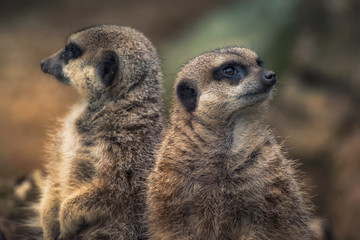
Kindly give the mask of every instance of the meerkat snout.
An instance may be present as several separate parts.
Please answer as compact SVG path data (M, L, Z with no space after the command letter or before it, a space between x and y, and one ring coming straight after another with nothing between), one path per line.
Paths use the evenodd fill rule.
M50 56L46 58L40 62L41 70L45 73L55 76L59 81L65 84L70 84L71 82L69 78L70 77L65 76L64 72L63 71L64 66L68 64L69 60L76 59L82 55L82 52L79 47L74 44L71 43L67 45L66 44L65 48Z
M265 70L263 75L262 79L261 79L264 84L268 87L272 87L276 82L276 75L275 73L271 71Z

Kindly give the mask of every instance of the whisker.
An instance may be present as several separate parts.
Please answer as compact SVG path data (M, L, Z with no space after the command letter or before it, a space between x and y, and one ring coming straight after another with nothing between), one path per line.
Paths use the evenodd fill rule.
M276 86L281 87L293 87L298 86L298 84L292 83L280 83L276 84Z

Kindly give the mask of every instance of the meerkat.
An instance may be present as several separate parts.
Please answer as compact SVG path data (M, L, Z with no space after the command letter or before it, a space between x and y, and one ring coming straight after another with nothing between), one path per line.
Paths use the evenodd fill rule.
M255 52L245 48L229 47L208 52L191 60L185 65L177 76L174 89L175 96L171 118L171 125L165 136L155 161L155 166L148 178L147 203L147 217L150 239L162 240L169 239L193 240L197 239L218 240L233 239L311 239L311 228L312 206L304 190L304 185L299 179L294 161L287 159L272 133L263 121L263 116L276 79L275 73L263 68L263 63Z
M154 152L161 138L162 126L161 74L159 59L154 46L143 34L132 28L113 25L101 25L87 28L71 34L67 39L65 47L53 55L40 62L42 72L55 76L57 80L76 89L80 97L78 102L66 117L60 121L59 128L52 138L49 148L49 162L46 167L47 173L38 209L40 226L45 240L53 239L144 239L145 227L142 220L145 204L144 182L147 177L147 171L154 163Z

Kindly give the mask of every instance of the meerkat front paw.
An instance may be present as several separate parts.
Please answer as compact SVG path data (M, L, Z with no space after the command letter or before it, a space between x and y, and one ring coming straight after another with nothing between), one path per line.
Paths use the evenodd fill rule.
M43 239L46 240L57 240L60 234L60 225L58 221L48 224L48 227L44 228L43 233Z
M46 209L42 214L41 220L41 224L43 231L43 239L46 240L52 240L57 239L60 233L60 224L58 220L58 209L57 205L53 205Z
M59 240L64 239L62 240L74 239L74 238L76 234L80 229L81 224L80 223L80 216L79 212L71 200L70 201L66 201L62 204L59 217L60 227L60 234L58 238Z
M97 194L97 191L93 189L83 189L83 191L80 191L69 197L63 202L61 206L59 215L60 229L60 234L59 239L67 240L70 239L76 239L76 235L83 230L84 226L89 226L99 218L102 216L101 212L97 209L100 209L92 204L89 206L88 201L91 196L95 198Z

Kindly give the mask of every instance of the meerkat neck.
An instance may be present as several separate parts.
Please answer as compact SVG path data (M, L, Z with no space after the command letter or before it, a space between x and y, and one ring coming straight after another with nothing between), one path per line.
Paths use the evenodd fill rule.
M263 118L256 116L244 116L238 118L234 120L233 126L231 130L231 142L229 150L234 154L236 154L247 149L250 150L262 144L267 141L269 133L265 124L263 124Z
M186 116L182 115L182 119L173 118L172 123L175 132L181 131L186 138L191 138L194 143L198 144L212 152L219 150L223 154L235 154L242 149L251 148L256 145L260 144L264 142L268 133L266 125L261 123L263 122L261 117L256 114L247 114L245 115L240 115L234 116L230 119L227 119L223 121L219 121L202 116L202 117L195 115L188 115Z
M108 131L111 129L132 129L134 126L133 122L129 122L129 118L136 119L150 119L150 121L154 121L160 117L157 112L148 111L149 108L156 110L160 109L161 103L160 98L152 97L156 100L150 101L146 101L147 95L135 98L137 96L122 98L124 97L101 99L102 98L82 99L76 104L74 109L82 109L81 110L76 110L76 116L72 122L75 124L79 133L87 135L97 135L95 134L105 135L118 134L118 131ZM117 118L117 122L113 120Z

